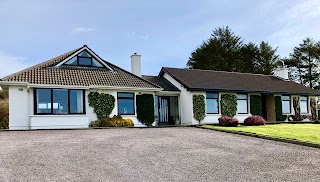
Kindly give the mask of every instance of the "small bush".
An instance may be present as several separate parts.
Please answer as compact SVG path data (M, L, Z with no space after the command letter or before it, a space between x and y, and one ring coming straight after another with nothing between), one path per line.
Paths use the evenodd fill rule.
M320 124L320 121L318 120L317 120L312 123L314 124Z
M95 121L91 121L91 124L90 122L89 127L100 127L101 123L101 122L97 120Z
M223 116L218 119L220 127L221 126L233 127L237 126L239 121L237 120L239 119L228 117L230 116Z
M9 107L7 103L0 102L0 129L8 129L9 123Z
M120 115L115 115L111 118L107 118L103 119L100 121L92 121L89 126L92 127L125 127L134 126L134 125L131 119L125 118L125 119Z
M259 116L255 115L257 116L251 116L247 117L244 121L244 125L250 126L257 125L265 125L266 123L265 119L263 117Z
M0 100L3 99L7 99L8 97L8 95L5 91L1 90L0 91Z

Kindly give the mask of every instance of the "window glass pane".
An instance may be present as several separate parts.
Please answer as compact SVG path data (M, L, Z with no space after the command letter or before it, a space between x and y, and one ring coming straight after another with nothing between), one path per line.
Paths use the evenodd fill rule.
M290 96L282 96L282 100L290 100Z
M132 93L118 93L118 97L123 97L130 98L134 98L134 94Z
M214 98L212 99L217 98L218 98L218 94L216 93L207 93L206 98Z
M237 98L240 99L247 99L247 95L243 94L237 94Z
M207 101L207 113L218 113L218 100L216 99L209 99L205 100Z
M282 113L285 114L289 114L290 112L290 101L286 100L287 101L282 101Z
M301 96L300 99L302 101L307 101L308 100L306 96Z
M36 90L37 100L37 113L51 113L51 89L38 89Z
M78 57L79 63L79 65L90 66L91 66L91 58L82 57Z
M238 100L237 103L237 112L240 113L248 113L247 104L247 100Z
M308 113L308 110L307 101L300 101L300 107L301 111L300 109L301 113Z
M103 67L103 65L93 58L92 59L92 66L99 67Z
M65 64L70 65L77 65L77 57L73 57L73 58L66 62Z
M85 57L91 57L89 53L85 51L84 51L79 54L78 55L78 56Z
M83 98L83 91L81 90L71 90L69 91L70 93L70 113L84 113Z
M53 114L68 114L68 90L64 89L53 89Z
M134 114L134 100L132 99L120 99L119 97L118 102L118 114L123 114L127 115L130 114Z
M154 105L155 103L154 109L155 107L154 111L155 121L158 121L158 96L155 96L154 99Z

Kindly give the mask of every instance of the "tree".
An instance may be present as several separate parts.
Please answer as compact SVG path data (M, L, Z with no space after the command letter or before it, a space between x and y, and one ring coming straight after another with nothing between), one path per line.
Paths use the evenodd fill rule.
M272 74L272 72L277 66L280 57L276 54L277 48L273 48L272 46L265 42L261 42L259 46L253 43L243 44L242 38L234 34L228 26L226 27L218 28L214 30L211 36L208 40L203 42L196 50L192 52L187 64L188 68L193 69L217 70L220 71L232 71L248 73Z
M199 124L201 124L201 119L202 121L205 117L205 97L202 95L193 95L193 116L197 121L198 119Z
M208 69L213 70L232 71L236 71L236 66L238 63L240 55L240 50L242 43L241 37L237 36L230 30L228 26L226 27L218 28L214 30L211 36L208 40L204 42L194 51L192 53L187 65L190 69Z
M291 78L300 83L310 87L311 88L319 88L319 75L320 77L318 66L320 62L320 42L316 43L313 39L309 38L306 38L299 46L295 47L292 54L290 54L290 58L285 60L284 63L290 68L290 72Z
M240 50L240 59L237 65L237 70L235 71L246 73L257 73L257 63L259 56L259 49L257 45L253 43L249 42L251 43L245 44L243 45Z
M271 75L274 70L280 63L279 55L276 54L277 48L273 48L269 43L262 41L259 46L259 53L257 61L257 69L256 73Z

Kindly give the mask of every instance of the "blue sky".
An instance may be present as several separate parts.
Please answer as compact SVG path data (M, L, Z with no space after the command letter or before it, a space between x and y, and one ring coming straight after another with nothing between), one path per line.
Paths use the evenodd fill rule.
M210 0L182 1L164 0L160 1L152 0L119 0L115 1L105 0L31 0L27 1L5 0L0 0L0 16L1 20L0 37L0 78L7 75L64 53L87 44L92 49L102 58L125 69L130 71L130 55L135 52L142 54L142 74L157 75L162 66L171 67L185 67L191 52L206 39L211 35L213 29L223 26L228 26L246 42L250 41L258 44L262 41L267 41L274 46L279 46L278 53L283 57L288 55L304 38L310 37L320 41L320 1L314 0L270 0L266 1L248 0Z

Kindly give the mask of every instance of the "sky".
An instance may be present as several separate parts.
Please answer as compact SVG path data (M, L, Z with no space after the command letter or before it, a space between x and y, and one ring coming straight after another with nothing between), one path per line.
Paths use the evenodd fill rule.
M47 60L82 46L86 44L97 54L104 59L118 66L130 71L130 56L136 52L142 55L142 75L157 75L162 67L170 67L185 68L190 55L204 40L208 39L215 28L227 26L237 35L242 37L244 43L251 42L258 44L262 41L266 41L278 49L277 53L282 57L288 56L292 51L294 47L299 45L307 36L320 41L320 1L316 0L202 0L193 1L173 0L119 0L115 1L107 0L31 0L27 1L19 0L0 0L0 78Z

